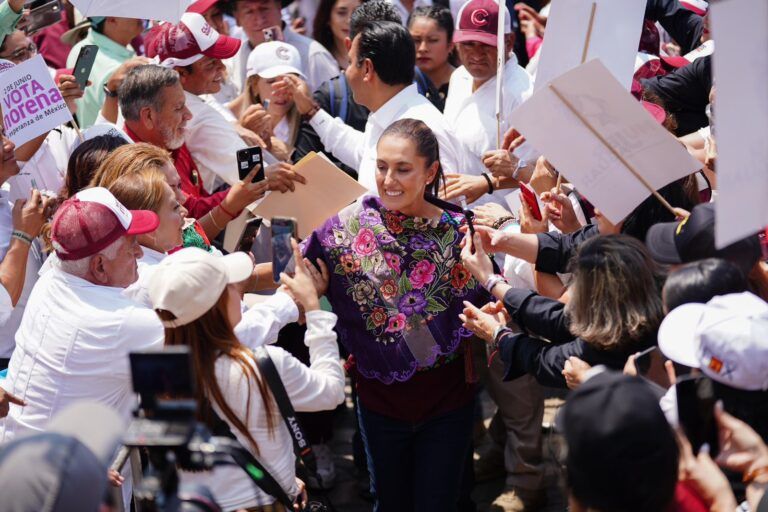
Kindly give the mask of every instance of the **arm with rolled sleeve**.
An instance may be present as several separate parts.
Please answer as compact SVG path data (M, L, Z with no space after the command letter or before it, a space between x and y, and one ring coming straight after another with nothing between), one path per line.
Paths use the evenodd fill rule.
M309 123L319 136L324 147L346 165L356 170L358 169L363 156L364 144L364 133L356 130L346 124L339 118L334 118L324 110L320 110L310 119Z
M266 347L279 373L291 402L296 410L308 412L333 409L344 400L344 388L345 382L343 369L340 362L338 346L334 329L337 318L335 314L319 310L306 312L307 330L304 340L309 349L310 363L309 368L283 350L276 347Z
M243 313L241 321L237 325L234 330L237 337L242 343L252 349L264 345L273 343L277 340L279 332L285 325L298 321L299 313L298 308L289 295L278 291L265 302L256 304Z

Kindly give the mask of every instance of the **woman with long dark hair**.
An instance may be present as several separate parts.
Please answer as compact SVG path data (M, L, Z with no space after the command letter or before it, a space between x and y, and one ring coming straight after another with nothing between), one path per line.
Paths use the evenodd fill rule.
M335 58L339 66L340 70L344 70L349 64L348 51L345 41L350 35L350 21L353 11L361 4L361 0L321 0L314 22L313 37L325 47Z

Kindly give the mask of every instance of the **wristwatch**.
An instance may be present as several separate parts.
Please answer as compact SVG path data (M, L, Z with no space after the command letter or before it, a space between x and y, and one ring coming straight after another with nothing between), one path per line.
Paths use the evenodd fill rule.
M108 87L106 83L103 86L103 91L108 98L115 98L119 95L117 91L111 91Z

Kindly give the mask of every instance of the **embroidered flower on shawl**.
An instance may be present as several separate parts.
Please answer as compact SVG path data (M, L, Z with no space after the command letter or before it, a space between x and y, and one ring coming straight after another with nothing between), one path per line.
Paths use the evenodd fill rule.
M402 219L395 214L387 211L384 215L384 222L386 227L389 232L395 235L402 233L404 229L402 223Z
M393 253L385 252L384 255L388 266L397 274L401 274L401 266L400 268L401 259L398 255Z
M462 289L465 287L472 277L471 273L460 263L456 263L451 270L450 274L451 276L451 284L454 288L458 289Z
M352 287L352 295L355 302L361 305L365 305L372 301L375 298L376 292L375 288L370 281L361 281Z
M367 256L372 254L375 249L375 234L370 228L361 228L355 237L352 244L353 249L359 256Z
M380 224L382 220L380 214L376 211L372 209L367 209L362 212L360 216L360 220L361 224L370 226L374 226Z
M421 291L411 291L402 296L398 304L399 310L403 312L406 316L410 316L423 313L428 304L427 300Z
M398 313L397 315L390 318L386 330L386 332L392 333L401 331L404 329L406 322L406 317L403 313Z
M435 275L436 265L426 260L423 260L418 262L412 271L411 270L410 279L411 285L416 289L421 289L433 282Z
M388 316L384 308L378 307L372 311L371 315L371 319L373 323L376 327L380 327L388 323Z
M340 259L340 264L345 274L349 274L359 272L361 267L361 261L352 254L343 254Z
M380 289L382 296L386 299L390 299L396 296L398 292L398 287L396 282L392 279L388 279L381 284Z

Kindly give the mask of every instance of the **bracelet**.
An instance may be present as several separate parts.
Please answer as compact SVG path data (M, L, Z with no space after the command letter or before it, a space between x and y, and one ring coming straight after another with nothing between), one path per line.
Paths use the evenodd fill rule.
M496 285L502 282L506 283L506 279L502 276L498 274L493 274L485 281L484 287L490 294Z
M498 325L494 331L493 336L492 348L495 351L499 350L499 344L501 335L509 330L505 325Z
M497 229L499 231L503 231L509 226L510 226L514 225L518 223L517 219L513 217L513 218L507 220L500 225Z
M28 234L22 231L17 230L13 230L10 236L28 244L29 245L31 245L33 241L33 238Z
M111 91L108 87L106 83L105 83L103 87L103 91L107 97L112 98L117 98L118 96L118 92L116 91Z
M217 223L213 214L213 210L210 210L208 213L209 217L210 217L212 222L214 225L214 227L221 231L221 230L225 229L220 226Z
M222 211L230 217L230 221L238 216L233 214L225 208L221 202L218 206Z
M302 119L307 121L311 120L314 116L321 108L317 103L313 102L313 105L311 109L304 114L301 115Z
M493 193L495 189L491 178L487 173L482 173L481 175L486 179L488 186L488 194L492 194Z
M743 476L742 482L745 484L750 484L761 475L768 474L768 466L762 466L746 473Z
M504 216L495 221L492 227L497 230L501 229L502 226L506 223L514 220L514 216Z

